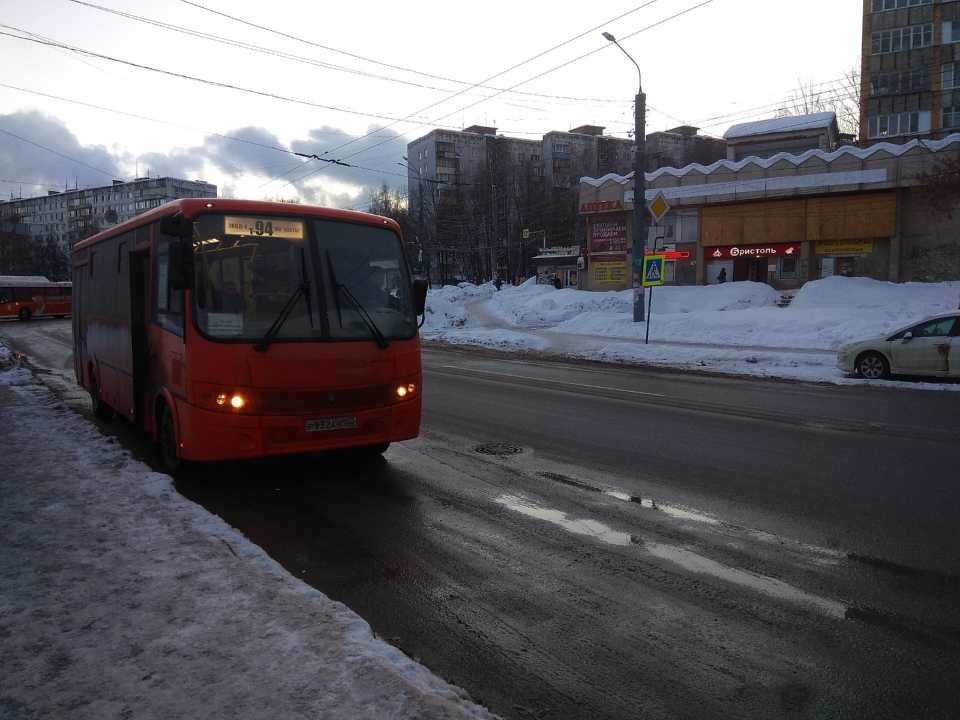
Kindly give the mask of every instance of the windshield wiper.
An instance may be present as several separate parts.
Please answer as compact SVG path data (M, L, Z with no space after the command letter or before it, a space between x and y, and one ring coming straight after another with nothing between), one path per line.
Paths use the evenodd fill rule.
M363 307L343 284L339 283L336 277L333 264L328 250L325 250L332 281L336 290L335 297L337 305L338 320L342 328L341 299L357 313L371 332L376 341L379 348L383 349L389 346L389 342L382 332Z
M301 275L303 282L303 293L307 309L308 318L309 320L311 329L314 329L311 303L310 288L310 284L307 279L308 278L306 261L305 256L305 252L303 248L301 248Z
M254 345L254 349L259 352L263 352L267 350L278 334L283 325L299 298L309 292L310 281L304 276L303 280L297 287L289 299L272 325L258 343Z

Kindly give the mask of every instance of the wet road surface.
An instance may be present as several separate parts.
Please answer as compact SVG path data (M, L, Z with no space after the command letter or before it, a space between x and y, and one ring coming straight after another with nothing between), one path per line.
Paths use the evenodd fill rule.
M550 364L431 349L425 352L424 424L420 439L391 447L383 460L364 463L350 453L217 465L178 485L180 491L230 522L298 576L361 614L380 635L506 718L767 717L956 717L960 706L960 556L955 393L807 386ZM50 368L43 376L56 388L60 331L51 325L32 340L5 323L0 339L23 352L36 343L34 363ZM147 461L151 447L117 420L102 426Z

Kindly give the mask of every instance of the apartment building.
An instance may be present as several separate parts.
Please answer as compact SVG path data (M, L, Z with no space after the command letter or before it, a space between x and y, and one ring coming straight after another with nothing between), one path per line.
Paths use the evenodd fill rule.
M631 139L604 136L602 126L584 125L568 131L551 131L540 137L528 139L497 134L497 127L474 125L461 131L435 130L407 144L409 198L416 208L423 192L426 242L438 256L433 268L439 271L439 280L463 276L475 279L500 274L503 278L530 272L532 251L536 245L576 245L584 231L577 211L580 177L632 172L634 160L634 145Z
M719 138L699 135L699 128L685 125L663 131L651 132L646 135L644 155L645 159L645 171L652 172L663 167L673 167L678 168L697 163L705 166L727 157L727 142L723 138Z
M109 186L61 191L49 191L46 196L14 199L0 203L0 219L8 223L15 223L18 229L37 237L52 237L67 250L79 240L172 200L182 198L217 198L217 186L206 182L165 177L161 178L139 178L131 182L115 181Z
M408 185L411 197L416 197L420 179L438 187L437 199L453 198L452 186L476 183L483 165L512 169L514 177L530 178L546 187L576 187L580 176L597 176L611 172L629 172L633 165L633 141L603 135L603 126L584 125L568 131L552 131L537 139L527 139L498 135L496 127L473 125L461 131L435 130L407 145L407 157L413 168L408 173Z
M940 139L960 129L960 3L955 0L863 0L863 17L860 136L862 146L868 146L880 141L902 143L915 139Z

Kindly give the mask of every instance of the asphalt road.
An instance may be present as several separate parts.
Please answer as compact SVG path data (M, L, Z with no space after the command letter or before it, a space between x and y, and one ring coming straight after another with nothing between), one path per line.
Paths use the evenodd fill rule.
M383 460L364 464L348 453L212 466L178 489L233 524L295 574L360 613L380 635L506 718L659 718L714 717L948 718L960 716L960 546L958 540L960 407L955 393L868 387L838 387L708 377L432 348L425 351L424 422L420 439L391 447ZM78 409L87 401L69 385L69 325L51 321L0 324L0 341L25 354L52 386ZM118 420L102 427L149 462L150 444Z

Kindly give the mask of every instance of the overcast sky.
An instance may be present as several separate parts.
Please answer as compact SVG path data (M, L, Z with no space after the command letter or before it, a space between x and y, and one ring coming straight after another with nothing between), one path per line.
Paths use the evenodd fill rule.
M637 68L600 33L611 32L640 66L649 113L647 133L689 123L719 137L733 123L766 118L803 83L822 83L828 93L859 57L862 6L851 0L613 0L596 4L493 0L470 4L437 0L341 2L318 0L0 0L0 197L37 195L51 189L107 185L111 180L161 174L216 182L223 197L298 196L311 203L364 208L372 191L383 182L405 186L405 170L399 166L407 143L437 127L496 126L502 134L532 138L584 124L603 125L607 134L625 138L632 127L633 98L638 86ZM292 151L340 160L352 168L305 160Z

